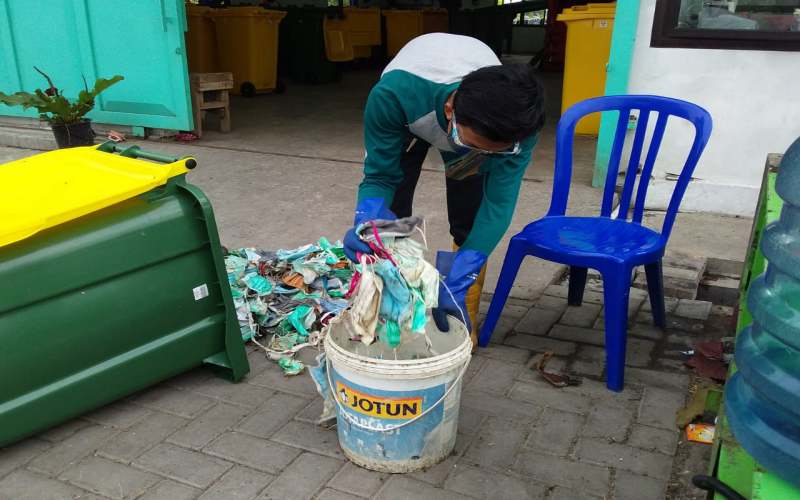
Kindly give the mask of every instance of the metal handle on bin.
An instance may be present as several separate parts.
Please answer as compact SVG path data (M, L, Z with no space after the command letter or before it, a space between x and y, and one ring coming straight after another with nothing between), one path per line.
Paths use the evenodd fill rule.
M143 150L137 145L126 147L121 147L112 141L107 141L99 146L97 149L104 152L113 153L118 153L122 156L132 158L139 158L146 159L163 163L173 163L179 161L181 158L166 155L149 151ZM186 168L191 169L195 168L197 164L194 159L190 158L185 161Z

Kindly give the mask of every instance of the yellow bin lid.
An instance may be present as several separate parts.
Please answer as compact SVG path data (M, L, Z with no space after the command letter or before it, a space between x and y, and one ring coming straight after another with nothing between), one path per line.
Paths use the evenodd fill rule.
M557 17L557 21L563 21L567 22L572 21L594 19L613 19L615 15L616 3L590 3L588 4L564 9Z
M99 151L96 147L80 147L47 152L0 165L0 247L23 240L39 232L134 197L166 183L169 178L186 173L186 158L167 164L158 164Z

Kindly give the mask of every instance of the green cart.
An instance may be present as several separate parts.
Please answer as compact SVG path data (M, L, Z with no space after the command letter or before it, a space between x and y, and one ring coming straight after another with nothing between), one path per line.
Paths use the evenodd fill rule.
M212 207L202 191L185 181L185 174L197 164L193 158L170 158L133 148L119 149L111 143L102 146L59 150L0 165L0 447L128 395L204 363L217 366L234 382L250 371L230 293Z
M710 467L710 473L745 497L752 500L800 500L800 491L764 468L742 448L733 435L726 419L723 405L719 414L719 418ZM752 231L740 287L739 313L737 323L737 332L741 331L753 321L748 309L746 297L751 282L765 271L767 263L760 248L761 236L766 225L776 220L780 215L783 203L775 191L775 182L780 162L781 155L772 154L768 157ZM714 500L726 500L721 494L716 494ZM732 363L729 378L736 368Z

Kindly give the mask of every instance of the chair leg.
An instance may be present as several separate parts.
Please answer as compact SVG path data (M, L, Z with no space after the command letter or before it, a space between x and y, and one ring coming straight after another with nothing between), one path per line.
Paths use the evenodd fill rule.
M624 384L624 371L626 351L626 345L628 314L628 305L630 285L628 278L631 273L630 269L613 268L603 273L605 318L605 341L606 357L607 389L614 391L622 391Z
M513 239L505 256L501 271L488 312L481 330L478 345L482 347L487 346L502 312L506 301L510 292L522 261L526 255L523 246L515 243Z
M584 267L571 266L569 276L568 304L574 306L579 306L582 304L587 276L588 269Z
M663 285L663 278L662 263L660 259L659 261L645 265L645 269L649 296L654 323L658 328L665 328L666 324L665 303Z

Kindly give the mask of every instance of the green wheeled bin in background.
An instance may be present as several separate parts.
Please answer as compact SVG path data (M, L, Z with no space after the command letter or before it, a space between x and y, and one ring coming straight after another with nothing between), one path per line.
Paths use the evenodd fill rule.
M294 83L321 84L339 81L342 77L338 66L326 58L323 24L324 19L327 14L325 9L310 7L288 7L286 11L286 16L282 22L279 35L279 71L282 75L289 76Z
M197 163L192 158L169 158L139 150L136 146L121 151L112 145L67 149L40 154L0 166L0 443L1 447L207 362L218 367L233 381L241 379L249 370L225 268L211 203L198 188L186 182L185 173ZM136 157L168 162L165 166Z

